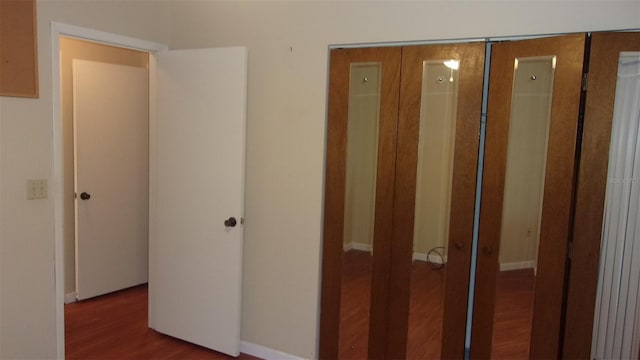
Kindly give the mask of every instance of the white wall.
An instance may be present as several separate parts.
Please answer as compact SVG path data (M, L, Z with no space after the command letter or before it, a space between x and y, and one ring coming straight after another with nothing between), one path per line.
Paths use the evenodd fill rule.
M0 176L1 192L0 217L2 224L0 231L0 339L0 359L17 358L54 358L57 353L56 345L54 263L53 203L51 199L26 201L26 180L33 178L49 178L49 193L52 193L52 106L50 21L56 21L167 43L169 39L169 15L167 2L104 2L68 1L38 1L38 56L40 87L40 98L36 100L0 97Z
M313 357L316 352L322 215L328 45L335 44L533 34L640 27L640 2L597 2L571 1L529 2L434 1L414 2L308 1L172 2L173 26L171 47L190 48L232 45L249 46L249 82L246 190L246 224L242 336L245 340L304 357Z
M38 1L39 66L41 99L37 100L0 98L0 182L1 186L0 273L1 290L0 307L0 358L50 358L56 356L54 306L54 259L53 209L51 200L25 201L25 180L31 178L52 178L51 113L51 64L49 22L53 20L170 44L177 48L247 45L250 55L245 245L243 339L304 357L314 357L316 350L320 256L328 44L439 39L550 33L640 27L640 3L607 1L493 2L370 2L245 2L77 1Z

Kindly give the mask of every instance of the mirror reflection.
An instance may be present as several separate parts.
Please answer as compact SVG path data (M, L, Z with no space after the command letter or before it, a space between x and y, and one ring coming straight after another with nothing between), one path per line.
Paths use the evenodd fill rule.
M544 188L552 93L556 58L552 56L517 58L514 65L513 86L508 141L501 229L493 331L492 359L529 358L529 353L541 217Z
M380 102L381 63L352 63L350 70L347 139L345 204L343 243L343 271L342 278L339 353L342 359L363 359L367 358L371 285L371 264L373 248L378 142Z
M636 186L632 185L629 180L636 176L640 159L640 124L637 117L640 112L640 52L632 51L622 51L618 58L617 78L615 82L615 95L613 105L613 115L607 177L605 211L602 231L601 266L599 273L593 331L593 343L591 351L591 359L632 359L638 357L640 350L640 338L637 333L640 328L640 302L636 300L631 279L638 276L640 240L635 214L640 214L640 197Z
M447 245L449 236L449 226L457 104L458 100L459 60L453 59L423 61L422 89L421 93L417 174L411 284L407 353L409 358L422 359L431 359L440 358L442 332L444 285L445 281Z

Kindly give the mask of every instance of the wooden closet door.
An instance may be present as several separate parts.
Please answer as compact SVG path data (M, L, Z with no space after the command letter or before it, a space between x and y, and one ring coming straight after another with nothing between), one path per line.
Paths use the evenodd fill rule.
M384 358L388 333L389 280L391 253L397 130L401 48L336 49L331 51L325 189L320 332L320 359L351 358Z
M438 357L463 357L473 220L484 59L484 43L393 48L341 49L332 51L331 56L325 209L325 224L321 328L321 358L395 358ZM359 66L381 66L380 104L372 259L370 269L365 262L354 266L354 255L347 239L350 235L349 222L349 162L355 152L349 144L352 139L354 109L358 106L357 89L374 78L353 78ZM427 269L428 249L419 249L417 237L426 237L425 241L441 243L443 255L439 270L431 269L429 274L415 270ZM411 290L412 278L440 295L435 297L427 296L415 285ZM402 51L402 84L400 84L400 51ZM423 314L422 310L431 311L431 315ZM361 250L367 246L355 246ZM446 276L446 281L437 278Z
M479 133L480 124L485 48L484 43L469 43L404 47L402 55L402 77L400 99L393 222L393 235L391 267L391 295L389 307L389 335L386 357L391 359L446 358L463 358L474 211Z
M471 347L471 358L557 358L560 350L561 325L568 245L572 220L572 206L575 176L575 153L581 90L585 36L581 34L493 44L490 74L485 160L480 221L476 285Z
M619 56L622 51L640 51L640 33L593 33L591 39L589 67L582 144L575 211L575 224L573 230L573 250L568 292L566 322L564 332L564 340L563 357L569 359L585 359L591 357L592 339L601 242L610 145Z

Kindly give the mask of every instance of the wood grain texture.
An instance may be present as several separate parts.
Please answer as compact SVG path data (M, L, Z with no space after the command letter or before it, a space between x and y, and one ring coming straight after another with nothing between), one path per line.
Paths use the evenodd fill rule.
M218 360L235 358L174 338L158 333L148 327L147 311L148 297L148 290L146 284L84 301L65 305L65 350L67 359L91 359L95 360L128 359L207 359ZM259 359L242 353L237 359Z
M400 73L400 48L368 48L366 49L337 49L331 51L325 190L325 196L320 329L320 359L336 359L339 352L340 307L341 297L344 215L346 172L347 124L348 118L350 65L354 63L376 62L382 64L380 104L380 115L374 239L374 249L372 283L370 294L371 308L369 339L369 357L384 356L386 347L389 269L393 202L393 184L394 180L398 98Z
M479 140L485 49L485 44L458 46L461 61L459 79L460 83L457 116L452 190L447 263L449 270L446 277L444 300L444 317L442 347L442 358L447 359L459 359L464 352L464 339L466 324L471 254L472 244Z
M400 100L394 210L391 280L390 327L390 335L386 358L404 358L406 354L410 291L414 229L415 215L415 204L420 123L423 74L423 63L427 61L456 59L460 60L453 172L448 248L448 266L444 297L444 315L443 358L461 358L464 353L464 338L468 292L471 244L472 240L479 129L480 123L484 58L484 43L466 44L415 46L403 48L402 78Z
M576 137L582 74L582 65L585 35L580 34L494 44L492 53L485 161L482 195L482 209L480 219L479 252L471 353L472 358L484 359L491 357L491 340L494 321L494 312L504 186L514 64L515 58L553 55L557 58L553 91L540 236L538 271L535 287L534 313L532 322L531 359L557 358L561 329L562 302L564 287L564 277L571 218Z
M505 175L508 131L508 121L510 101L502 100L493 100L498 103L492 106L492 99L505 97L509 98L511 93L511 82L507 79L500 81L494 80L495 74L499 72L512 73L507 69L513 69L513 62L506 56L497 56L493 51L491 61L491 71L490 90L494 96L489 98L489 117L486 131L485 158L482 191L482 205L481 210L477 265L472 332L471 355L472 359L490 359L493 324L496 281L496 275L498 271L498 252L500 233L500 220L502 212L502 201ZM506 111L501 103L505 103ZM495 105L501 107L494 110Z
M342 256L344 221L344 207L346 176L345 172L347 124L344 119L347 113L348 103L348 83L345 79L344 69L348 60L345 55L340 55L332 50L330 68L328 120L327 131L324 217L321 298L320 337L319 358L324 359L331 359L337 357L339 346L338 334L340 326L340 302L342 271Z
M611 133L619 53L623 51L640 51L640 33L593 33L591 43L590 60L581 154L576 198L573 240L573 250L567 303L566 324L564 335L563 357L569 359L585 359L590 357L593 326L597 287L601 238L602 230Z
M0 96L24 97L35 98L39 97L37 50L36 5L35 0L0 0Z
M572 207L575 175L575 153L582 80L584 50L586 36L581 34L548 39L548 45L541 45L547 52L551 51L557 55L556 70L554 82L543 202L538 261L538 271L536 277L530 355L531 359L546 359L559 357L559 343L562 330L561 323L567 254L572 216Z
M398 129L398 109L400 78L401 54L401 48L383 48L379 50L383 54L382 63L382 74L380 108L380 123L378 143L378 150L374 234L374 249L372 261L372 277L370 323L368 359L384 359L386 355L390 333L389 322L394 315L389 312L389 304L395 296L390 289L390 278L391 268L394 219L393 209L395 182L397 133Z

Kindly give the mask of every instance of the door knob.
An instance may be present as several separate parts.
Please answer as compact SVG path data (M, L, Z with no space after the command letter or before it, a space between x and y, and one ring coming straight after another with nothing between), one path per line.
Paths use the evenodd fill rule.
M226 227L235 227L237 223L236 219L234 217L230 217L230 218L224 221L225 228Z
M80 198L83 200L87 200L91 198L91 195L90 194L86 192L82 192L80 195Z

